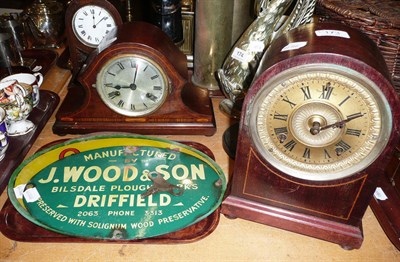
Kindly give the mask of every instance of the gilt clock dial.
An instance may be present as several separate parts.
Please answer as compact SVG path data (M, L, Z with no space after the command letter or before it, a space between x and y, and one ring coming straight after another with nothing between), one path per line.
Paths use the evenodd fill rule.
M109 31L117 25L114 18L108 10L102 7L95 5L87 5L83 6L77 10L72 19L72 27L75 34L78 40L84 44L90 47L96 47L104 37Z
M332 180L345 177L362 170L377 158L385 147L387 142L386 138L391 131L391 114L387 101L376 85L365 77L355 71L344 68L318 64L295 68L277 77L265 85L267 88L260 92L255 104L249 125L257 147L265 159L282 171L294 177L311 180Z
M115 57L106 63L97 76L96 87L104 103L111 109L120 114L128 116L139 116L151 113L158 109L163 103L168 94L169 85L166 75L163 71L160 66L148 58L138 55L132 54L128 54Z

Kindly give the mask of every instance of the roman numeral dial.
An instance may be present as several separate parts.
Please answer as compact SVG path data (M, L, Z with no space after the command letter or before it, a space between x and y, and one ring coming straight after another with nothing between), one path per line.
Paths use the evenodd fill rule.
M87 46L92 47L97 47L106 34L110 32L116 25L116 23L113 17L108 10L102 7L95 5L85 5L78 9L75 13L72 19L72 28L75 35L79 41Z
M107 106L118 113L128 116L140 116L152 113L160 107L164 102L168 93L168 82L165 74L159 65L148 58L132 54L127 54L118 56L114 58L102 68L97 77L96 87L100 96Z
M255 107L259 110L253 116L254 125L248 124L254 131L256 144L265 157L279 167L292 169L294 173L305 174L304 177L317 177L321 174L336 173L349 168L360 163L371 153L381 132L381 110L378 103L369 89L364 87L364 82L355 81L347 74L343 75L335 71L311 70L295 74L286 73L290 76L283 77L282 80L271 83L259 95L254 101Z

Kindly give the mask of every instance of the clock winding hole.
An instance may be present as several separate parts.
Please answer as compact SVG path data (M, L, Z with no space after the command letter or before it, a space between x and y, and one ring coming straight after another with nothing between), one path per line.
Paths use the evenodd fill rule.
M341 121L343 117L339 110L334 106L328 103L316 101L305 103L296 108L290 116L289 123L289 129L293 136L301 143L310 147L324 147L335 142L341 136L342 130L339 128L335 128L323 129L330 124Z

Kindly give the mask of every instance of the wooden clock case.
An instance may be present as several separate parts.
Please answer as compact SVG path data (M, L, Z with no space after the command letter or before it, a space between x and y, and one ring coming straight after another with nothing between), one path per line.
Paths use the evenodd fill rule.
M274 41L269 50L262 59L254 81L246 96L242 111L237 148L230 194L223 202L221 212L228 217L246 219L339 244L346 249L360 248L363 240L362 218L374 193L378 178L382 176L386 166L390 160L394 147L399 142L399 119L400 105L398 96L392 85L383 59L374 43L364 35L354 29L338 24L322 24L313 24L295 29ZM369 166L365 170L344 178L328 181L313 181L299 179L284 173L268 163L256 149L247 126L249 105L268 79L284 71L296 66L305 65L309 63L326 63L348 67L365 75L379 86L389 102L393 116L393 128L386 147L380 156ZM335 37L316 37L314 31L319 29L326 30L341 30L349 33L350 39ZM282 48L293 42L307 41L307 46L282 53Z
M72 68L72 72L73 76L76 76L85 62L91 52L97 48L91 47L86 45L79 41L75 35L72 27L73 25L72 20L74 15L78 9L86 5L96 5L105 8L113 17L115 21L116 26L120 26L123 22L120 14L114 5L107 1L99 0L74 0L69 4L65 15L66 33L71 64Z
M66 97L56 115L56 121L53 127L53 132L61 135L69 133L71 134L86 133L101 131L118 131L157 135L162 134L168 135L175 134L213 135L216 130L214 115L211 100L208 95L208 91L195 87L190 83L186 57L173 43L164 32L156 26L143 22L130 22L116 28L116 40L99 53L95 52L89 57L87 67L78 77L79 83L71 83ZM129 117L116 113L104 104L94 86L97 74L103 65L111 58L123 54L136 54L144 56L156 62L165 72L170 83L169 94L162 106L150 115L135 117Z

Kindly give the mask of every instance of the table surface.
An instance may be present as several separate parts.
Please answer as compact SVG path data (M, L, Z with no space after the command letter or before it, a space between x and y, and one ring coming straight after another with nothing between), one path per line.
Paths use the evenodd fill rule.
M357 250L347 251L335 244L264 225L240 219L228 219L222 215L218 226L212 234L201 240L187 244L104 244L60 243L40 243L18 242L7 238L0 233L0 261L117 261L121 260L152 261L178 261L182 260L203 261L253 261L257 260L284 261L400 261L400 252L392 245L369 207L363 219L364 239L362 247ZM217 126L217 133L211 137L201 136L159 136L171 140L179 140L196 141L210 148L214 154L217 162L225 172L226 176L231 173L233 164L223 149L222 142L222 134L230 124L230 119L219 111L218 106L221 98L213 98L213 103ZM54 65L47 74L41 88L58 93L62 101L67 92L67 86L70 79L70 72ZM56 110L29 152L27 158L45 144L63 138L72 138L76 135L69 135L61 137L52 133ZM6 189L0 196L0 207L2 207L7 199Z

